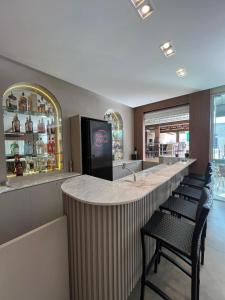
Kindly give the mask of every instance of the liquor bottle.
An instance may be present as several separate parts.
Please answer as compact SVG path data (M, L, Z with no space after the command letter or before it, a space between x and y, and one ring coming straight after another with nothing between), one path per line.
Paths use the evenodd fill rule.
M41 121L39 120L37 127L37 132L40 133L41 131Z
M43 155L45 151L44 150L44 143L42 139L43 138L39 138L36 143L36 147L37 155Z
M18 118L18 116L16 113L15 115L12 122L12 131L15 132L20 132L20 122Z
M41 102L40 107L41 113L45 113L46 112L45 107L45 99L44 101L43 97L41 97Z
M22 162L20 160L19 155L16 155L15 158L15 170L16 176L23 176L23 171Z
M52 154L55 154L55 142L54 138L52 138L51 145L52 150Z
M51 135L51 126L48 119L47 124L47 131L48 135Z
M25 139L24 146L24 154L25 156L28 155L29 150L28 147L28 143Z
M33 121L31 120L31 116L29 116L28 125L28 132L31 133L33 132Z
M11 93L8 97L6 101L6 105L9 110L17 110L17 98L13 95L12 91Z
M55 126L54 121L52 118L51 127L51 134L55 134Z
M45 131L45 124L43 118L41 120L41 133L45 133L46 129Z
M24 92L23 92L19 100L19 104L18 104L20 112L21 111L27 111L27 98L25 96Z
M11 155L13 156L18 155L19 155L19 146L17 142L15 140L10 146Z
M47 146L47 150L48 154L52 154L52 145L51 138L49 137Z
M29 155L32 155L33 153L33 146L31 142L29 140L27 146L27 152L28 150L27 154Z
M37 112L41 113L41 101L42 100L38 99L37 106Z
M28 117L26 118L25 127L25 132L28 133L29 131L29 124Z

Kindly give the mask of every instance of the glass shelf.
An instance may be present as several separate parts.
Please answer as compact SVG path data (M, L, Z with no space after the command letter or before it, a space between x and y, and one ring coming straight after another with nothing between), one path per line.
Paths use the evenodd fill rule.
M5 156L8 176L15 176L15 173L18 172L18 160L20 165L20 172L22 167L24 175L45 172L49 172L62 169L62 161L63 157L62 150L62 137L61 110L57 100L51 93L42 87L25 83L21 83L9 87L3 96L2 104L4 129L5 147Z
M29 115L34 116L35 116L51 118L55 118L56 114L52 113L44 112L28 111L30 110L25 111L17 110L10 109L6 107L3 107L3 112L15 114L22 115L31 116Z

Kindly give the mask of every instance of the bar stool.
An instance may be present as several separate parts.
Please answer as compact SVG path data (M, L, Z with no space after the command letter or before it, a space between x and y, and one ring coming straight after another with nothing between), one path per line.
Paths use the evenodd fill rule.
M211 174L209 174L206 179L205 181L199 180L194 178L184 177L183 182L182 180L181 185L187 185L187 186L199 189L201 189L205 186L210 184L211 182Z
M187 176L186 177L195 179L203 181L207 180L207 178L209 174L211 175L213 171L212 167L212 163L209 162L207 165L207 167L205 171L205 174L204 175L200 175L198 174L192 173Z
M192 202L183 198L170 196L163 204L159 206L160 211L165 211L171 213L171 214L180 218L184 218L190 221L195 223L198 218L198 217L203 205L206 203L211 204L212 200L209 189L205 188L203 188L200 200L197 203L196 201ZM204 265L205 243L207 228L207 220L203 229L201 240L201 264Z
M172 192L172 195L175 196L179 196L183 197L187 199L191 199L197 201L199 201L201 197L202 191L202 190L195 188L184 185L185 186L180 185L176 190Z
M144 300L144 290L146 285L153 290L165 300L170 300L172 299L159 288L149 280L146 279L146 276L152 266L154 265L155 274L157 272L158 264L160 256L162 256L181 269L187 275L191 278L191 300L199 300L200 270L200 241L202 232L209 212L209 208L207 205L203 205L195 224L187 223L171 215L157 211L153 215L147 223L141 229L142 254L143 256L143 269L141 281L141 294L140 299ZM170 251L183 257L189 261L192 269L191 273L185 270L174 260L162 251L162 247ZM145 237L147 236L156 240L156 250L150 262L146 265L146 260Z

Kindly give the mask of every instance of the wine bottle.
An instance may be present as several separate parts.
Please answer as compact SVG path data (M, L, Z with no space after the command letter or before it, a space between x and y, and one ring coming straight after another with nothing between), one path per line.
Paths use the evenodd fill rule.
M31 120L31 116L29 116L28 125L28 132L31 133L33 132L33 121Z
M51 135L51 126L48 119L47 124L47 131L48 135Z
M26 118L25 127L25 132L28 133L29 131L29 127L28 123L29 125L28 117Z
M19 105L19 110L22 111L27 111L27 98L25 96L24 92L23 92L19 100L19 104L18 107Z
M17 98L13 95L12 91L11 93L8 97L6 101L6 105L8 109L13 110L17 110Z
M51 134L55 134L55 126L54 121L52 118L51 127Z
M48 154L50 154L51 156L52 152L52 147L51 138L49 137L47 146L47 150Z
M16 176L23 176L23 171L22 162L20 160L19 155L16 155L15 158L15 170Z
M52 150L52 154L55 154L55 143L54 138L52 138L51 145Z
M20 132L20 122L18 118L18 116L16 113L15 115L12 122L12 131L15 132Z

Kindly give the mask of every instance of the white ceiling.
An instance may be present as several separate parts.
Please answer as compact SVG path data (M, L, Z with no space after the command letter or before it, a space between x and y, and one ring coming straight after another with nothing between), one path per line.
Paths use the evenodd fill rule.
M153 0L155 8L154 14L146 20L142 21L129 0L12 0L1 0L0 7L0 54L57 77L133 107L204 89L225 84L225 0ZM167 40L172 40L177 52L176 56L166 59L158 47ZM185 78L177 78L175 71L181 67L186 67L189 75Z

